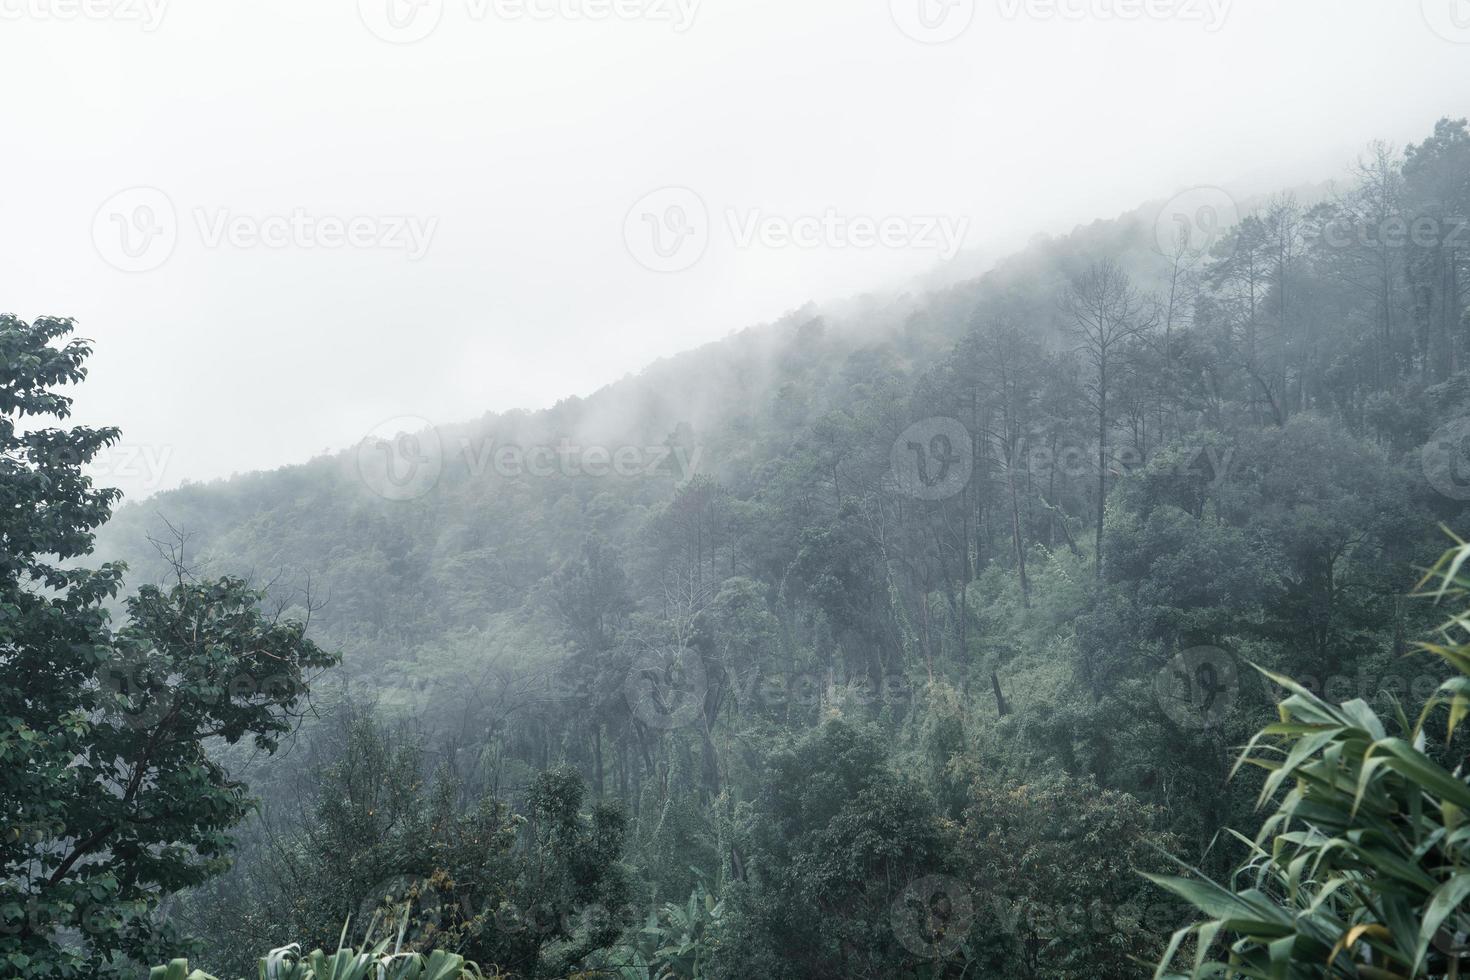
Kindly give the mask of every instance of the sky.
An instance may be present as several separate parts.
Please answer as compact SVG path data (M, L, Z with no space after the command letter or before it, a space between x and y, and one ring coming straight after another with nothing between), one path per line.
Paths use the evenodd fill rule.
M1470 114L1470 0L0 0L0 126L5 148L0 204L7 313L73 316L96 347L76 418L124 428L123 446L101 462L99 476L137 498L173 485L284 465L345 447L405 416L441 425L589 393L661 357L703 344L807 303L890 289L965 261L1203 185L1245 194L1341 177L1368 141L1415 142L1442 116Z

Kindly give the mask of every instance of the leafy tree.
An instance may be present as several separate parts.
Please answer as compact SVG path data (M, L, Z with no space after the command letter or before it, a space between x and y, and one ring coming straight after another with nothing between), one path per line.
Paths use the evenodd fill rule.
M838 519L803 529L797 554L788 574L798 583L804 597L823 614L840 643L847 660L843 667L851 673L881 681L889 651L884 641L889 633L887 587L881 563L872 542L864 533L855 504L844 505Z
M0 558L0 673L0 809L7 827L0 839L0 959L16 977L98 977L177 947L181 939L170 930L155 928L151 915L163 898L209 879L227 866L231 831L250 811L245 789L205 750L206 739L235 743L249 735L259 749L273 752L308 690L309 674L337 661L306 638L302 623L271 618L261 611L262 595L236 579L145 588L126 601L127 625L114 635L104 605L121 588L121 565L88 570L70 563L91 551L92 531L107 519L117 491L95 488L82 467L120 435L115 428L54 427L70 415L72 399L56 389L83 381L89 345L80 339L56 346L73 328L69 320L44 318L32 323L0 317Z
M987 954L990 974L1027 978L1066 978L1084 975L1100 979L1137 977L1139 959L1155 960L1164 946L1159 927L1171 912L1153 897L1135 870L1159 865L1162 851L1176 842L1170 835L1157 829L1162 815L1124 792L1102 790L1088 780L1061 780L1040 785L1000 784L983 778L976 783L959 846L983 931L992 939Z
M625 574L616 554L600 537L592 536L585 543L580 556L563 564L552 577L554 603L576 648L585 654L594 654L606 648L616 627L631 609Z
M947 841L933 802L917 783L890 770L881 732L833 720L769 757L759 796L752 810L750 878L731 887L721 925L719 947L708 968L712 977L831 978L906 976L928 958L925 949L908 949L894 936L894 907L910 884L947 871Z

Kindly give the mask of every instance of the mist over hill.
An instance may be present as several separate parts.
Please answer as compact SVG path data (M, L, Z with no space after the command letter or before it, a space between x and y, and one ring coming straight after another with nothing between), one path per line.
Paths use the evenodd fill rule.
M1235 202L1217 188L1154 201L1114 219L1096 221L1060 238L1040 237L975 278L934 288L808 304L778 320L666 358L585 398L567 398L550 410L496 414L446 424L415 418L386 420L356 446L300 464L161 493L122 507L98 536L97 554L129 562L134 578L153 582L171 573L155 543L186 534L188 560L197 568L259 579L266 569L282 589L309 587L325 603L312 616L329 641L357 649L343 673L373 670L379 659L432 645L440 632L504 626L493 618L520 609L552 572L577 555L591 533L632 548L681 488L698 475L711 480L732 500L759 499L793 455L838 453L823 423L871 395L860 374L877 369L914 382L934 372L975 325L1004 314L1049 350L1068 350L1074 342L1056 297L1100 255L1119 263L1144 294L1167 297L1173 267L1157 241L1170 204L1226 201L1222 222L1269 206L1264 196ZM866 455L879 456L910 421L901 405L889 405ZM1302 208L1327 197L1325 185L1282 193ZM400 433L421 445L394 446ZM1214 237L1227 228L1199 229Z
M1275 717L1276 699L1250 665L1291 673L1311 692L1378 705L1444 679L1438 668L1404 656L1438 613L1403 597L1466 516L1462 450L1469 421L1470 131L1448 119L1405 153L1370 145L1350 181L1236 201L1218 187L1197 188L1026 246L963 281L806 306L547 409L455 422L387 419L355 446L296 465L173 490L121 507L98 534L94 558L126 560L130 584L243 576L342 662L311 684L312 709L282 754L219 747L217 758L263 799L231 870L172 906L173 920L206 937L214 960L243 971L280 929L325 944L346 913L371 907L385 868L454 905L412 920L425 950L441 928L466 953L524 975L779 977L924 976L1121 977L1161 955L1186 913L1136 872L1164 870L1167 851L1219 876L1240 856L1217 844L1221 826L1249 826L1260 777L1229 779L1230 749ZM561 911L551 925L507 924L485 910L538 908L543 899ZM950 911L921 930L906 907L938 890ZM302 874L333 883L320 902L290 897ZM350 843L377 857L365 866L332 862ZM490 858L465 841L502 840Z

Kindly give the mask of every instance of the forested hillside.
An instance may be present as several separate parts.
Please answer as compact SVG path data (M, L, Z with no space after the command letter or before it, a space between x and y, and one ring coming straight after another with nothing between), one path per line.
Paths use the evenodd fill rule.
M1162 204L1034 244L977 279L933 293L864 298L796 311L549 410L378 432L358 447L299 465L176 490L121 507L98 535L98 556L126 559L132 586L188 575L242 576L269 593L342 663L317 679L301 730L272 758L232 745L221 758L261 801L228 872L167 904L172 921L204 941L199 959L220 975L253 975L256 955L290 941L327 945L383 902L412 902L411 938L523 977L1127 977L1145 975L1189 913L1137 872L1167 870L1167 853L1219 875L1243 857L1221 828L1255 829L1259 776L1229 774L1239 746L1276 715L1273 695L1250 664L1291 675L1328 700L1422 699L1444 679L1443 666L1407 654L1441 614L1407 593L1470 514L1470 130L1448 119L1404 151L1375 145L1332 187L1241 203L1229 225L1202 211L1175 227Z

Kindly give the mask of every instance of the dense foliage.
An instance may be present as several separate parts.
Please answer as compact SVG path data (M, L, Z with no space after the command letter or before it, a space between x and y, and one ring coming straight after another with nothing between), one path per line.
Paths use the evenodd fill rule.
M1190 901L1211 919L1178 932L1156 975L1169 977L1179 946L1192 939L1195 950L1189 976L1393 978L1458 976L1470 956L1470 823L1470 774L1450 750L1470 708L1470 611L1461 609L1441 629L1442 639L1423 648L1452 666L1452 675L1423 705L1412 722L1397 702L1388 723L1361 698L1333 706L1287 678L1271 675L1288 693L1279 706L1280 720L1260 730L1240 760L1269 771L1261 799L1281 798L1249 848L1249 859L1235 872L1233 888L1192 877L1156 877L1157 881ZM1430 596L1461 602L1470 594L1470 578L1462 572L1470 547L1463 542L1433 569ZM1228 941L1226 961L1213 960L1216 940ZM1426 726L1444 716L1443 741Z
M404 941L411 948L451 948L471 959L523 976L560 976L592 951L609 946L631 922L629 887L619 862L626 832L622 809L600 803L584 814L585 787L580 775L565 766L538 774L526 792L526 813L513 814L505 803L488 797L466 802L444 769L425 781L423 751L411 733L387 730L367 712L343 720L344 751L337 759L309 770L294 790L300 818L281 826L267 820L260 828L259 858L241 869L243 880L218 883L204 904L211 914L204 928L232 952L212 959L215 968L250 973L257 952L285 934L309 947L330 947L347 922L362 930L375 921L406 921Z
M389 949L401 946L390 937L369 948L341 947L329 954L318 948L302 955L298 946L281 947L261 958L258 974L262 980L483 980L486 976L477 966L458 955L439 950L426 954ZM201 970L190 970L187 959L175 959L165 966L152 968L148 980L219 980Z
M120 512L99 534L99 552L128 559L134 580L173 582L138 599L182 616L214 594L178 577L149 544L171 525L184 533L192 567L241 579L261 574L344 664L312 688L317 712L286 757L264 761L223 732L206 757L261 797L228 869L153 916L204 940L203 963L222 976L251 973L261 952L291 941L331 949L345 921L386 904L408 911L407 950L452 952L517 977L1133 977L1158 960L1191 914L1137 872L1164 873L1170 853L1218 879L1253 854L1218 831L1247 823L1266 776L1230 773L1233 755L1277 708L1249 663L1298 678L1293 713L1355 698L1373 708L1439 688L1444 670L1402 655L1432 622L1432 605L1403 595L1438 551L1436 524L1466 524L1465 446L1470 430L1470 249L1460 217L1470 213L1470 129L1449 119L1404 154L1374 146L1346 185L1239 203L1238 222L1190 221L1173 243L1158 205L1034 245L975 281L939 292L804 309L550 410L405 432L295 467L167 493ZM61 620L91 637L116 576L81 590ZM327 600L290 605L293 583ZM133 621L161 636L145 604Z

